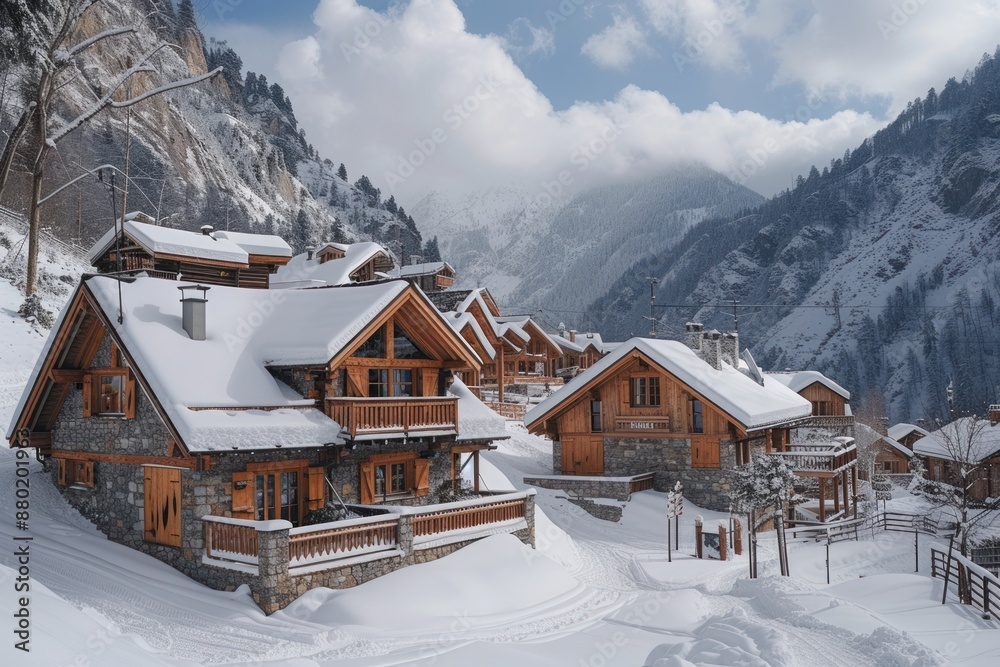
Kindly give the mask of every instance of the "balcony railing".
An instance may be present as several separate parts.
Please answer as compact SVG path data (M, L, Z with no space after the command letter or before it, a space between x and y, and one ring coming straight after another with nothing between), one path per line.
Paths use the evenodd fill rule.
M203 517L205 549L207 558L237 562L254 565L258 563L258 544L257 527L260 522L211 516L213 517Z
M485 403L488 407L501 416L510 420L520 420L524 418L528 407L522 403L515 403L491 401Z
M327 398L327 415L339 424L352 439L365 436L382 435L418 436L423 433L446 431L457 432L457 397L415 397L411 398Z
M774 452L770 455L782 458L796 474L808 476L813 475L823 476L837 473L856 464L857 456L856 446L852 443L848 445L823 443L812 445L793 444L788 451L780 452Z
M377 552L395 550L398 544L398 517L385 515L339 522L294 528L289 531L289 558L292 565L338 559Z

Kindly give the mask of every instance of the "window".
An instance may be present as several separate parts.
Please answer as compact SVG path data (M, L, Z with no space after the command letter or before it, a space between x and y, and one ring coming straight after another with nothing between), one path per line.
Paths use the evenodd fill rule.
M414 395L413 378L413 370L409 369L393 369L392 374L393 378L392 391L392 396L397 397L408 397Z
M601 401L595 399L590 401L591 431L597 433L602 431L602 408Z
M394 331L393 350L393 358L402 359L428 359L429 357L420 350L404 330L396 323Z
M369 383L368 394L369 397L385 397L389 396L388 373L388 369L368 369L368 379Z
M406 494L417 496L427 495L429 488L429 459L419 458L415 451L397 454L376 455L360 465L360 503L367 504L384 501L391 497Z
M126 369L95 369L83 375L82 396L82 411L84 417L96 416L134 418L136 396L134 380Z
M660 406L660 379L657 377L634 377L631 381L631 407L655 407Z
M693 399L691 402L691 433L704 433L703 403L697 399Z
M813 410L812 409L813 416L829 416L834 415L833 402L831 401L811 401Z
M385 332L385 328L381 327L354 353L353 357L368 358L386 358Z
M232 500L233 518L258 520L284 519L298 526L309 511L321 509L325 505L327 492L324 467L320 466L309 467L307 459L292 461L248 464L246 471L232 473Z
M58 459L58 468L59 484L63 486L73 486L94 487L94 481L93 462L80 460L68 459Z

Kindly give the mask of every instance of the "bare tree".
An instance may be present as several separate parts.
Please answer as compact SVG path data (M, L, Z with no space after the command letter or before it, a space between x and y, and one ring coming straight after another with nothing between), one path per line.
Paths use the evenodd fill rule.
M22 143L26 144L26 159L32 182L30 203L26 287L26 296L32 295L36 288L41 201L46 159L62 140L105 109L130 107L144 100L170 90L188 86L215 76L222 68L203 74L169 82L137 95L120 99L119 91L137 74L158 72L151 63L155 55L171 45L165 42L160 42L139 51L137 56L114 78L114 82L102 95L90 90L94 99L85 105L75 118L64 122L53 121L51 112L61 90L82 78L78 65L81 58L92 47L109 39L118 39L138 32L138 26L110 26L88 38L76 38L84 16L104 0L50 0L47 13L35 15L29 31L34 61L29 98L0 156L0 198L4 193L13 160Z
M733 511L748 514L748 529L750 541L752 569L751 578L757 577L756 564L756 525L759 517L772 512L778 542L779 561L781 576L789 575L787 550L785 540L783 515L785 509L801 501L794 493L793 488L795 474L785 461L776 456L761 456L753 459L750 463L736 468L732 483L731 492Z
M987 497L990 484L990 464L986 462L1000 449L1000 427L992 426L990 421L974 415L955 420L927 436L921 441L920 448L930 456L945 460L944 480L924 481L922 487L926 494L941 508L946 508L952 512L958 524L957 536L961 553L967 556L970 540L978 531L992 523L1000 506L1000 499Z

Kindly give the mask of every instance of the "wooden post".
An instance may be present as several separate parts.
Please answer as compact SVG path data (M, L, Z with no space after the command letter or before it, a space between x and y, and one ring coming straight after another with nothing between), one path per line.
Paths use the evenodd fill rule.
M853 503L853 518L857 518L858 512L858 477L857 466L855 465L851 467Z
M944 566L945 570L944 584L944 588L942 601L942 605L946 604L949 580L950 580L950 568L952 555L952 550L954 538L954 534L949 538L949 542L947 555L947 559Z
M702 541L703 523L703 519L700 515L695 518L696 555L699 559L703 558L703 546Z
M990 603L989 580L986 576L982 576L983 592L983 620L990 620Z
M720 559L723 561L727 560L727 531L725 525L719 525L718 530L719 535L720 551Z
M819 498L819 522L825 522L825 480L822 476L818 478Z
M498 397L498 402L503 403L504 401L504 378L505 372L504 347L504 343L502 339L500 339L496 357L497 371Z
M734 551L736 556L742 555L742 533L740 520L734 517L732 520L733 528L733 533Z
M838 491L839 481L835 476L832 481L833 490L833 494L834 508L835 515L840 512L840 495Z
M473 452L474 480L474 493L478 494L480 491L480 461L479 450Z
M846 470L841 472L842 480L842 486L844 506L844 510L845 518L850 512L851 502L850 502L848 473Z
M671 526L671 522L669 516L667 519L668 536L667 534L668 562L672 562L672 543Z

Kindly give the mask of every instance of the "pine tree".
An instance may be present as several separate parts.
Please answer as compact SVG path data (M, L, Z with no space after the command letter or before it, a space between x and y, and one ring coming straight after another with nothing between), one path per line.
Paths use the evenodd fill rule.
M302 253L310 245L311 239L311 228L309 220L304 210L299 208L294 224L292 226L292 244L296 253Z
M442 260L439 248L437 235L433 238L426 241L422 251L423 257L425 262L438 262Z
M192 0L180 0L178 7L178 27L181 33L187 30L197 30L197 23Z
M337 173L338 177L342 180L346 182L348 181L348 174L345 165L342 163L340 163Z
M393 195L390 195L389 199L384 203L384 209L393 215L397 212L398 208Z

